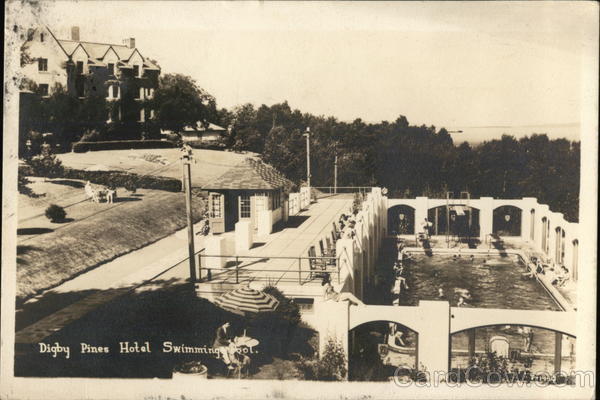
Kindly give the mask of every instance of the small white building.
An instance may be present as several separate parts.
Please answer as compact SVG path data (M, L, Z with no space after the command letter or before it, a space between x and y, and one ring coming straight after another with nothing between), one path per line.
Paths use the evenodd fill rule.
M179 132L184 143L188 144L193 147L197 146L200 147L207 145L215 145L223 143L228 134L228 130L227 129L212 123L208 123L208 125L204 125L200 120L193 126L185 126L182 131ZM162 135L172 134L174 132L167 130L161 130Z

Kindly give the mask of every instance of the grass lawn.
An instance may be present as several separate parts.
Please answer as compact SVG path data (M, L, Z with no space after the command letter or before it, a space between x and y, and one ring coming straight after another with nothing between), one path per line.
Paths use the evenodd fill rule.
M62 162L64 166L79 170L94 169L123 171L143 175L148 174L172 178L181 179L182 169L180 158L181 154L180 149L134 149L130 150L112 150L82 153L67 153L56 155ZM244 154L232 152L200 149L193 149L194 162L191 166L192 183L193 187L201 187L210 181L225 173L230 168L248 157L257 155L253 153Z
M38 183L33 189L37 193L47 195L32 200L21 195L19 201L19 218L17 249L17 299L22 300L41 291L55 286L87 270L156 241L173 233L186 225L184 196L180 193L152 190L140 190L134 195L127 195L123 189L118 191L120 196L114 204L102 203L98 204L87 201L80 202L80 194L83 189L61 184L46 182L42 184ZM66 208L68 221L64 223L50 223L43 214L43 210L49 201L74 204ZM204 203L200 198L194 197L194 210L203 210ZM196 212L195 219L200 220L200 212Z

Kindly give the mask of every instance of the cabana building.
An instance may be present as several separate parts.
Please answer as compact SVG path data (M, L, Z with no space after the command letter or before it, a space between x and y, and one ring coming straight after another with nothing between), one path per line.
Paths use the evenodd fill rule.
M245 220L250 221L254 230L260 234L271 233L274 226L283 221L287 220L287 201L288 195L294 184L280 172L271 166L255 158L247 158L202 188L208 192L209 225L212 233L221 233L235 229L235 224L239 221Z

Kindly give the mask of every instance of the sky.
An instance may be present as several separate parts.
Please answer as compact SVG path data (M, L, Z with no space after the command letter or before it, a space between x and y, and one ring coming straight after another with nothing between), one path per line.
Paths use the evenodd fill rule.
M69 38L70 26L79 25L82 40L120 43L124 37L134 37L142 55L158 60L163 73L181 73L192 76L200 86L216 97L219 106L228 108L248 102L258 105L288 101L293 108L319 115L332 115L345 122L360 118L367 122L390 121L404 114L411 123L460 128L469 127L579 124L582 110L582 87L586 84L583 69L589 64L591 43L597 42L597 6L592 2L485 2L204 2L136 1L129 2L60 1L46 4L41 19L61 38Z

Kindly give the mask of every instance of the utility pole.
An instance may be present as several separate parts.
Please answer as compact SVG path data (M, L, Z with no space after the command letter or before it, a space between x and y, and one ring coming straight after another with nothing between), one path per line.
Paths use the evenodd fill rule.
M186 202L186 208L188 231L188 244L189 258L190 280L192 283L196 282L196 269L195 260L194 237L193 225L192 202L191 172L192 150L190 145L184 145L182 148L182 159L184 170L185 196Z
M306 141L307 161L307 184L310 190L311 185L310 178L311 180L310 165L310 129L308 126L304 135L306 137Z
M335 151L334 166L334 194L337 194L337 175L338 161L337 146Z

